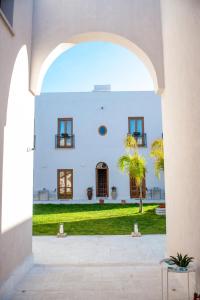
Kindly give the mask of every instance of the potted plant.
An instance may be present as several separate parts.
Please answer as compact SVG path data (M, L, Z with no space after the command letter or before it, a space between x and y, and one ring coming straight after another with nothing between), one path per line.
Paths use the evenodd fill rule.
M138 137L142 135L141 134L140 132L134 132L133 135L134 137Z
M88 200L91 200L93 196L93 188L92 187L88 187L87 190L87 194Z
M199 295L196 293L194 293L194 300L196 300L200 299L200 293Z
M111 189L111 196L114 201L117 197L117 188L114 186L112 186Z
M63 138L67 138L68 136L68 134L66 133L61 133L61 137Z
M181 253L177 253L177 254L176 258L175 256L170 256L170 260L173 264L177 266L177 269L180 271L187 271L188 267L188 266L194 259L193 257L189 257L187 254L183 256Z
M160 204L158 207L157 207L155 211L157 215L165 215L166 213L165 203Z

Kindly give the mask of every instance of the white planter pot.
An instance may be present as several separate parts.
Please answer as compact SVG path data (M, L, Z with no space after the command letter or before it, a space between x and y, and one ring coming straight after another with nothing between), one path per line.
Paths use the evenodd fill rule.
M117 191L112 191L111 194L112 199L115 200L117 197Z
M166 215L166 209L164 208L158 208L160 207L156 208L156 214L159 215Z

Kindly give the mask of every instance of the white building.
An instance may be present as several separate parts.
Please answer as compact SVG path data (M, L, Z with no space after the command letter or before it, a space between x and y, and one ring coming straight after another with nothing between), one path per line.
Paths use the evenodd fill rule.
M138 198L137 192L127 176L119 171L117 164L119 157L125 153L124 140L128 133L138 132L139 153L146 158L147 164L146 182L147 198L157 199L164 198L164 179L158 180L154 174L153 161L149 154L152 141L162 136L161 99L153 92L110 92L108 86L96 86L94 92L74 93L45 93L36 97L35 120L35 133L36 137L34 167L34 200L68 200L67 203L88 203L87 192L88 187L93 187L93 197L91 203L103 198L107 202L112 201L111 192L113 185L117 190L116 202L127 201L132 202L131 198Z

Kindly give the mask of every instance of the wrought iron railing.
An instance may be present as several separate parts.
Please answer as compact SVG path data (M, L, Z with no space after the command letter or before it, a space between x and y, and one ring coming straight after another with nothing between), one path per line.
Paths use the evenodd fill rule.
M132 134L128 133L128 135L132 135L135 139L136 140L139 147L147 147L147 137L146 133L135 132Z
M55 148L74 148L75 146L75 137L74 135L64 134L59 134L55 135Z
M165 190L158 187L154 187L152 188L148 188L146 192L146 199L153 200L165 200Z

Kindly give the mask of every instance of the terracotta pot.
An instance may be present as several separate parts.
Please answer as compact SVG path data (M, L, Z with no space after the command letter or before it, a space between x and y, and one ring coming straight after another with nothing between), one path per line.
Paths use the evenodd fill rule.
M165 208L165 204L161 204L160 203L159 208Z
M99 199L99 204L104 204L104 199Z

